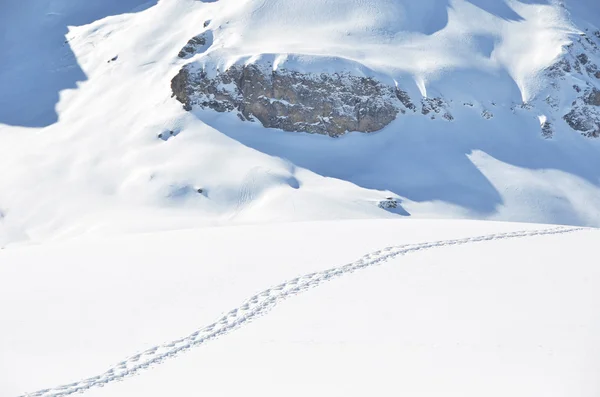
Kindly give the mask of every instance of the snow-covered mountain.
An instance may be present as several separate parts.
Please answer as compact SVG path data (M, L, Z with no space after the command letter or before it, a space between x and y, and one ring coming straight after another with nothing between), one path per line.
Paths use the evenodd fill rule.
M32 0L24 2L1 2L0 129L0 242L5 244L98 233L163 230L212 225L343 218L452 217L600 226L600 143L597 139L599 124L600 7L596 1L506 0L310 0L199 0L125 1Z
M0 397L112 397L190 395L330 396L595 397L599 396L600 351L598 231L580 226L600 226L600 2L593 0L0 0Z

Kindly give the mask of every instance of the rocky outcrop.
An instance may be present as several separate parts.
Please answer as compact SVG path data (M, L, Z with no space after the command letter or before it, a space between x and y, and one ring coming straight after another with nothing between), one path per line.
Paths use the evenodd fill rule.
M546 120L541 123L542 136L546 139L548 139L552 138L554 134L553 127L551 122Z
M399 205L398 199L397 199L393 197L389 197L384 200L383 200L378 203L378 207L384 209L394 209L398 208L400 204Z
M403 105L406 108L413 111L414 112L416 112L416 106L413 104L411 99L408 93L397 87L396 88L396 96L400 101Z
M431 98L425 97L413 101L407 91L384 83L372 77L357 76L349 73L310 73L273 67L274 61L242 65L236 64L223 71L217 71L199 61L184 66L171 81L172 94L189 111L196 107L222 112L234 112L243 121L259 121L264 127L292 131L325 134L336 138L350 131L371 132L381 130L402 114L413 114L453 122L452 101L439 96ZM600 32L590 35L580 34L566 47L563 55L545 72L549 84L528 103L513 103L510 108L514 112L524 110L538 113L542 116L541 135L545 138L552 138L556 129L565 125L562 120L572 129L588 137L600 137L600 50ZM179 53L180 58L187 59L207 51L213 43L213 31L207 30L188 41ZM496 106L495 102L474 104L470 102L463 105L480 111L479 116L489 121L494 118L489 106ZM208 20L203 28L211 26Z
M550 80L550 85L555 92L547 97L545 101L554 112L562 108L567 107L569 111L561 116L570 128L588 137L600 137L600 88L600 68L598 64L600 60L600 47L598 43L600 36L597 31L591 36L582 33L569 45L565 47L565 52L556 63L547 70L547 75ZM560 97L565 97L564 92L560 92L565 84L560 81L568 81L573 90L574 96L570 96L569 104L561 104ZM551 135L552 125L547 121L548 125L542 125L542 132L545 137Z
M600 137L600 89L592 88L585 92L585 94L574 102L570 112L565 115L564 119L571 128L589 137Z
M182 48L178 54L178 57L184 59L188 59L197 54L203 53L212 45L213 41L213 36L212 31L206 31L194 37L188 41L186 45Z
M173 95L181 102L186 110L191 110L193 106L212 109L219 112L238 112L241 119L250 121L259 120L266 128L277 128L282 130L324 134L336 137L350 131L371 132L378 131L392 122L404 108L415 109L406 92L397 88L391 87L369 77L359 77L348 74L304 73L282 69L275 70L254 65L234 65L227 70L210 77L202 70L195 70L193 65L185 66L171 82Z
M594 87L587 94L583 99L583 102L587 105L596 106L596 107L600 106L600 90Z
M172 79L171 83L171 87L173 94L172 96L176 97L176 99L184 105L184 109L188 111L192 110L191 104L190 93L192 93L191 88L188 84L190 80L189 75L187 68L182 68L176 76Z
M436 119L436 114L441 114L442 117L447 120L450 121L454 120L454 118L447 109L448 105L443 99L439 97L433 98L422 98L422 104L421 113L424 115L430 115L432 119Z

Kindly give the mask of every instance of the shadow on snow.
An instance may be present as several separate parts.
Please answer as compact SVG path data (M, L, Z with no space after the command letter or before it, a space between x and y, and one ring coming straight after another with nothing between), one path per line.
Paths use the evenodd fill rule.
M156 4L158 0L68 0L50 1L46 0L16 1L0 1L0 52L2 59L0 66L0 123L28 127L44 127L54 123L59 119L55 109L61 90L77 87L77 83L87 79L65 38L69 26L81 26L109 16L132 12L139 12Z

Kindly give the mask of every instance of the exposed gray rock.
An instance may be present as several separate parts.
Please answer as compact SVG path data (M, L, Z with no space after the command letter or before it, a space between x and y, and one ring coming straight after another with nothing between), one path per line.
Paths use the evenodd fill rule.
M589 105L596 106L600 106L600 90L594 87L590 91L583 99L584 103Z
M378 207L384 209L394 209L398 208L399 204L398 199L391 197L390 197L379 202Z
M541 126L542 132L542 136L547 139L548 139L552 138L554 134L553 131L552 123L548 121L544 121Z
M421 112L423 115L427 115L431 114L431 118L434 119L436 118L435 114L441 114L443 118L449 121L455 120L454 118L447 109L448 105L443 99L439 97L433 98L423 98L421 102L422 102L422 107Z
M592 87L585 91L584 95L576 100L572 105L571 111L563 117L570 127L589 137L600 137L600 90L594 87Z
M189 73L187 68L182 68L177 75L173 78L171 82L172 96L176 97L176 99L184 105L184 109L188 111L192 110L191 104L190 93L192 92L189 86Z
M242 119L253 121L257 118L265 127L285 130L324 134L336 137L350 131L373 132L382 129L394 120L403 106L410 109L414 107L407 94L369 77L359 77L346 74L319 74L303 73L281 69L276 71L256 65L234 65L227 70L210 77L204 71L195 69L193 65L184 67L173 80L171 84L174 96L183 103L186 110L191 110L193 106L212 109L219 112L229 112L238 111Z
M545 102L555 113L561 109L569 108L562 117L571 128L589 137L600 137L600 91L597 87L597 79L600 79L600 48L594 40L600 37L595 33L591 36L582 33L573 42L565 47L565 53L545 72L550 81L550 85L555 91L560 90L563 85L559 84L558 80L567 80L573 88L576 96L569 98L567 103L561 103L564 93L550 93L546 97ZM554 126L542 124L542 135L546 137L551 136Z
M483 118L487 120L489 120L493 118L495 116L491 112L487 110L483 110L481 116Z
M573 70L571 64L568 59L563 58L548 68L547 74L551 79L564 78L565 74L569 73Z
M584 53L577 55L577 58L581 64L585 65L586 64L590 61L589 60L588 56Z
M574 130L579 131L584 135L590 137L600 137L600 114L594 112L586 107L574 107L569 113L564 116L564 119Z
M417 113L419 103L413 101L408 93L399 87L393 87L371 77L356 76L349 73L306 73L280 68L274 71L271 64L235 65L224 71L206 73L200 62L184 66L172 80L171 84L173 95L189 112L195 107L212 109L218 112L235 112L242 121L260 121L265 127L293 131L324 134L336 137L350 131L371 132L378 131L392 122L400 114ZM600 76L600 47L596 42L600 35L599 31L589 36L584 34L575 37L555 63L546 70L547 88L527 103L513 104L511 110L521 109L527 111L537 108L548 113L549 121L541 124L542 135L547 138L552 136L557 121L561 116L572 129L591 137L600 136L600 91L597 87ZM439 117L449 121L454 120L449 103L439 96L421 98L420 113L432 119ZM180 52L179 57L186 59L208 50L213 41L212 31L208 30L190 40ZM493 113L484 108L480 116L488 120L494 117ZM563 92L564 87L573 87L573 91ZM474 103L466 102L463 106L474 107ZM205 28L210 25L210 21L206 21Z
M167 130L158 134L158 138L164 141L168 141L169 139L174 137L178 135L181 132L178 130Z
M178 58L188 59L197 54L203 53L212 45L213 41L213 36L212 31L206 31L196 36L189 40L187 44L182 48L178 54Z
M396 90L396 95L397 97L406 108L411 110L416 113L416 107L412 102L410 97L406 91L404 91L397 87Z

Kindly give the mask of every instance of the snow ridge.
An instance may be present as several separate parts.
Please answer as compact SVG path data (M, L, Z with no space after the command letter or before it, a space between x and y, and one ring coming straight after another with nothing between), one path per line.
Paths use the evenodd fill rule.
M392 246L368 254L354 262L342 266L304 275L282 283L256 294L245 301L238 307L231 310L213 323L198 330L187 336L143 351L124 360L100 375L68 384L23 395L19 397L61 397L88 390L95 387L102 387L108 384L137 374L153 365L159 364L192 348L224 335L265 314L282 301L336 278L365 268L379 265L398 256L431 249L482 242L571 233L586 230L585 228L557 227L544 229L493 234L459 239Z

